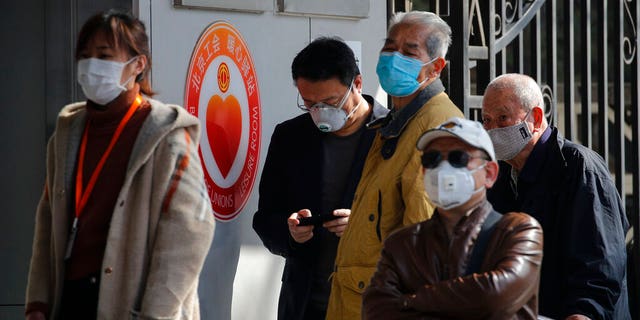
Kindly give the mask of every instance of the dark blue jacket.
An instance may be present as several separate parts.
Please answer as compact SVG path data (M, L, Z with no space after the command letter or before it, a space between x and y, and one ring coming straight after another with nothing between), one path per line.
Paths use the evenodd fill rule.
M582 314L594 319L630 319L627 296L625 234L629 226L620 197L602 158L592 150L563 138L556 128L549 128L534 148L517 180L517 188L511 178L511 166L501 161L498 181L488 192L488 197L496 210L501 212L520 211L528 213L542 224L544 235L544 251L540 289L539 314L560 320L571 314Z
M312 275L313 265L318 263L319 250L331 250L334 256L337 249L338 238L331 234L335 241L318 242L317 232L329 232L322 228L314 228L314 238L302 244L296 243L289 234L287 219L293 212L307 208L314 214L321 212L323 154L322 139L328 134L319 131L308 113L306 113L277 125L271 139L259 187L259 199L258 210L253 217L253 227L267 249L273 253L286 258L278 309L278 319L303 319L305 308L311 294ZM368 151L375 136L375 130L365 130L362 137L354 158L340 208L350 208ZM374 105L374 116L386 115L387 109L373 100L373 98L366 96L367 100Z

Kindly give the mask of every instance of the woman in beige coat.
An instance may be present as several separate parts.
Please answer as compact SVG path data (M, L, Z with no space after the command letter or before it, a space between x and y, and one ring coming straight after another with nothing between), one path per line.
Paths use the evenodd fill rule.
M126 13L112 11L91 17L80 31L76 52L78 80L88 100L63 107L58 117L56 129L48 143L45 186L36 214L35 232L26 298L26 318L34 319L200 319L197 292L198 277L213 236L214 221L197 150L200 131L198 120L179 106L167 105L149 98L153 95L148 79L151 63L147 36L144 25L137 19Z

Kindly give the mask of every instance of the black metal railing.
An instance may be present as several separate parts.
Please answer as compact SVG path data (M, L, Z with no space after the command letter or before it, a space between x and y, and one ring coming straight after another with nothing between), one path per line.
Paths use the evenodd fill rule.
M640 138L638 41L640 10L640 0L567 0L563 1L543 0L395 0L388 3L393 11L404 11L414 9L436 12L448 22L453 32L453 44L449 51L449 68L443 76L450 97L470 119L479 119L482 95L488 83L498 75L510 72L526 73L536 79L543 91L549 123L558 128L567 138L592 148L605 159L613 176L633 229L630 252L628 281L634 298L630 301L634 319L640 319L639 301L640 281L640 181L639 166Z

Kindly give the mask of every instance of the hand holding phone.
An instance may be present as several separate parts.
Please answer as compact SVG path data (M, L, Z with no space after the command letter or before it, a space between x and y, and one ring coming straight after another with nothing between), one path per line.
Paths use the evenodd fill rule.
M287 220L289 232L294 241L298 243L303 243L309 240L313 237L313 232L314 226L301 226L298 218L312 214L308 209L303 209L296 212L292 213Z
M325 222L321 225L327 230L332 233L334 233L337 237L341 237L345 230L348 224L350 214L352 210L343 208L333 210L332 215L337 218L329 222Z
M297 225L302 226L310 226L308 225L320 226L325 222L333 220L339 218L341 218L341 216L337 216L330 214L321 214L309 217L305 217L299 216L298 218L299 224Z

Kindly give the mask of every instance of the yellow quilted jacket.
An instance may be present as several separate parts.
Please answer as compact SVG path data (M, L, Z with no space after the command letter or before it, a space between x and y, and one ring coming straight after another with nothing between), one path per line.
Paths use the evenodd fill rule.
M334 270L327 314L327 319L361 319L362 293L368 285L376 267L384 240L395 230L430 218L434 208L425 193L420 158L421 152L416 149L416 142L422 133L444 122L451 117L463 117L462 113L451 101L438 81L434 96L423 105L416 105L412 108L419 108L413 116L405 114L391 121L391 131L386 127L378 131L367 157L352 205L352 210L348 226L339 243ZM395 141L395 151L393 147Z

